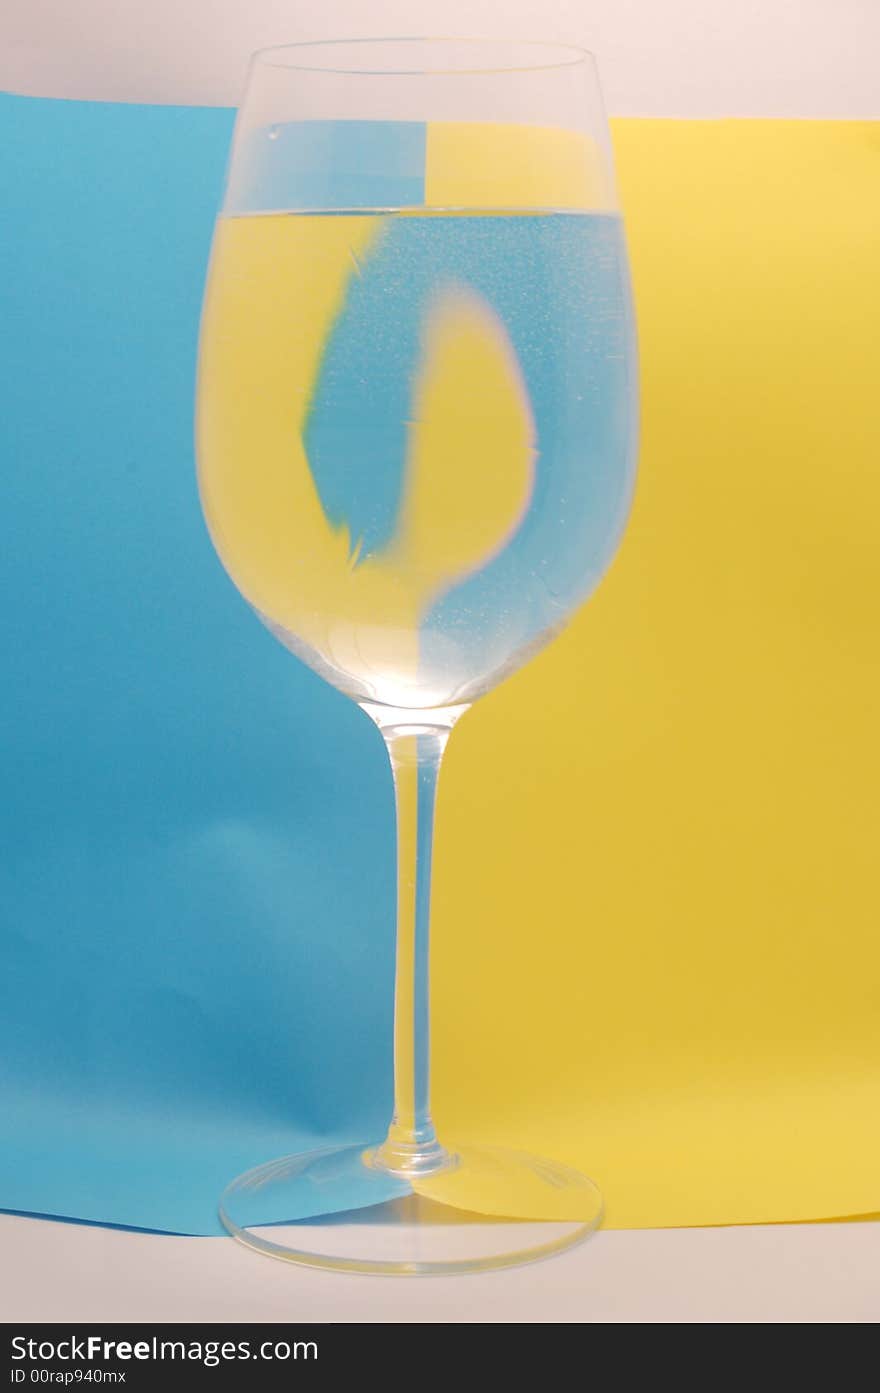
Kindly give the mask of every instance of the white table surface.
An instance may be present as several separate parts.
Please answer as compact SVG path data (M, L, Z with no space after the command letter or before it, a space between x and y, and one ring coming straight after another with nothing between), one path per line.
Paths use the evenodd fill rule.
M192 1238L145 1234L0 1214L0 1320L47 1322L311 1322L756 1323L872 1323L880 1319L880 1222L601 1232L574 1251L537 1264L486 1275L424 1279L357 1277L311 1271L262 1258L223 1238Z

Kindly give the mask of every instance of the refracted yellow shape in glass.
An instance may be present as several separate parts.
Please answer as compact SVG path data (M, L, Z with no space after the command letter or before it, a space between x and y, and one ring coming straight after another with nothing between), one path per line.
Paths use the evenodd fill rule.
M386 548L363 559L347 526L334 527L325 514L303 441L304 425L319 379L323 351L340 315L352 277L371 274L370 253L389 218L375 215L304 216L274 215L221 219L217 227L202 331L198 412L200 485L206 518L220 556L241 591L258 610L342 672L371 683L416 683L419 667L418 625L436 595L491 558L515 529L529 502L534 474L533 422L521 376L504 328L484 299L453 282L426 305L420 361L414 361L402 507L395 536ZM356 434L351 469L370 466L356 459Z
M198 409L199 480L206 519L225 565L244 595L267 616L292 628L309 627L303 603L306 591L334 592L327 601L340 608L339 590L346 590L351 546L347 529L334 529L326 518L303 446L302 430L319 368L321 349L344 300L348 282L379 229L379 221L367 215L321 219L279 215L218 220L201 334Z
M415 391L408 454L407 486L397 545L379 561L397 566L413 579L422 604L452 582L479 567L503 547L520 522L531 498L534 480L534 429L527 394L503 326L487 302L463 285L443 292L429 313L424 348L424 366Z

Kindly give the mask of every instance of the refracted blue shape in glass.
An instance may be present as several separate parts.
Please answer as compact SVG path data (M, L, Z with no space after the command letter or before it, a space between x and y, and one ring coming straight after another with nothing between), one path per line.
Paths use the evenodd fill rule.
M362 254L351 274L342 308L328 337L304 431L305 450L329 522L348 529L358 562L390 545L397 533L413 430L413 397L424 349L423 336L432 301L449 289L470 288L492 308L515 354L534 423L537 452L534 491L527 514L502 551L471 576L454 577L425 618L426 630L455 635L458 645L497 643L499 654L551 630L591 591L615 552L631 498L634 472L634 432L626 341L631 325L622 228L614 215L523 213L502 218L486 215L387 218L367 257ZM556 544L560 526L567 528L567 546Z

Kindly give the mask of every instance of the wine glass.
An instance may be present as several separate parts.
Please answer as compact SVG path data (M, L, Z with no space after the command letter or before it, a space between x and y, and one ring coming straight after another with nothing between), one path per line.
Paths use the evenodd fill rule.
M590 53L555 44L449 39L375 39L286 45L255 54L236 125L224 199L216 227L202 320L197 409L199 484L206 522L226 571L262 621L287 648L362 707L381 731L389 753L396 792L398 863L393 1116L386 1136L273 1160L232 1181L221 1200L221 1219L235 1238L266 1254L320 1267L362 1272L430 1273L498 1268L560 1250L584 1238L601 1221L602 1201L593 1181L556 1162L437 1137L429 1103L428 942L433 815L440 762L452 728L470 705L549 642L593 590L615 553L630 505L635 473L636 361L626 253L598 81Z

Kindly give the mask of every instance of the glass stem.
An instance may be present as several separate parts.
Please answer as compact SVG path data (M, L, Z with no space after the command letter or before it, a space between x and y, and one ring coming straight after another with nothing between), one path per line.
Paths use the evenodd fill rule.
M437 784L442 757L455 720L463 708L448 708L420 714L419 724L413 724L413 712L406 712L406 722L389 722L387 709L379 716L375 707L370 713L382 730L391 763L395 787L397 834L397 934L394 1027L394 1109L388 1135L374 1156L374 1164L401 1174L427 1174L454 1164L454 1160L437 1139L430 1108L430 1049L429 938L433 833Z

